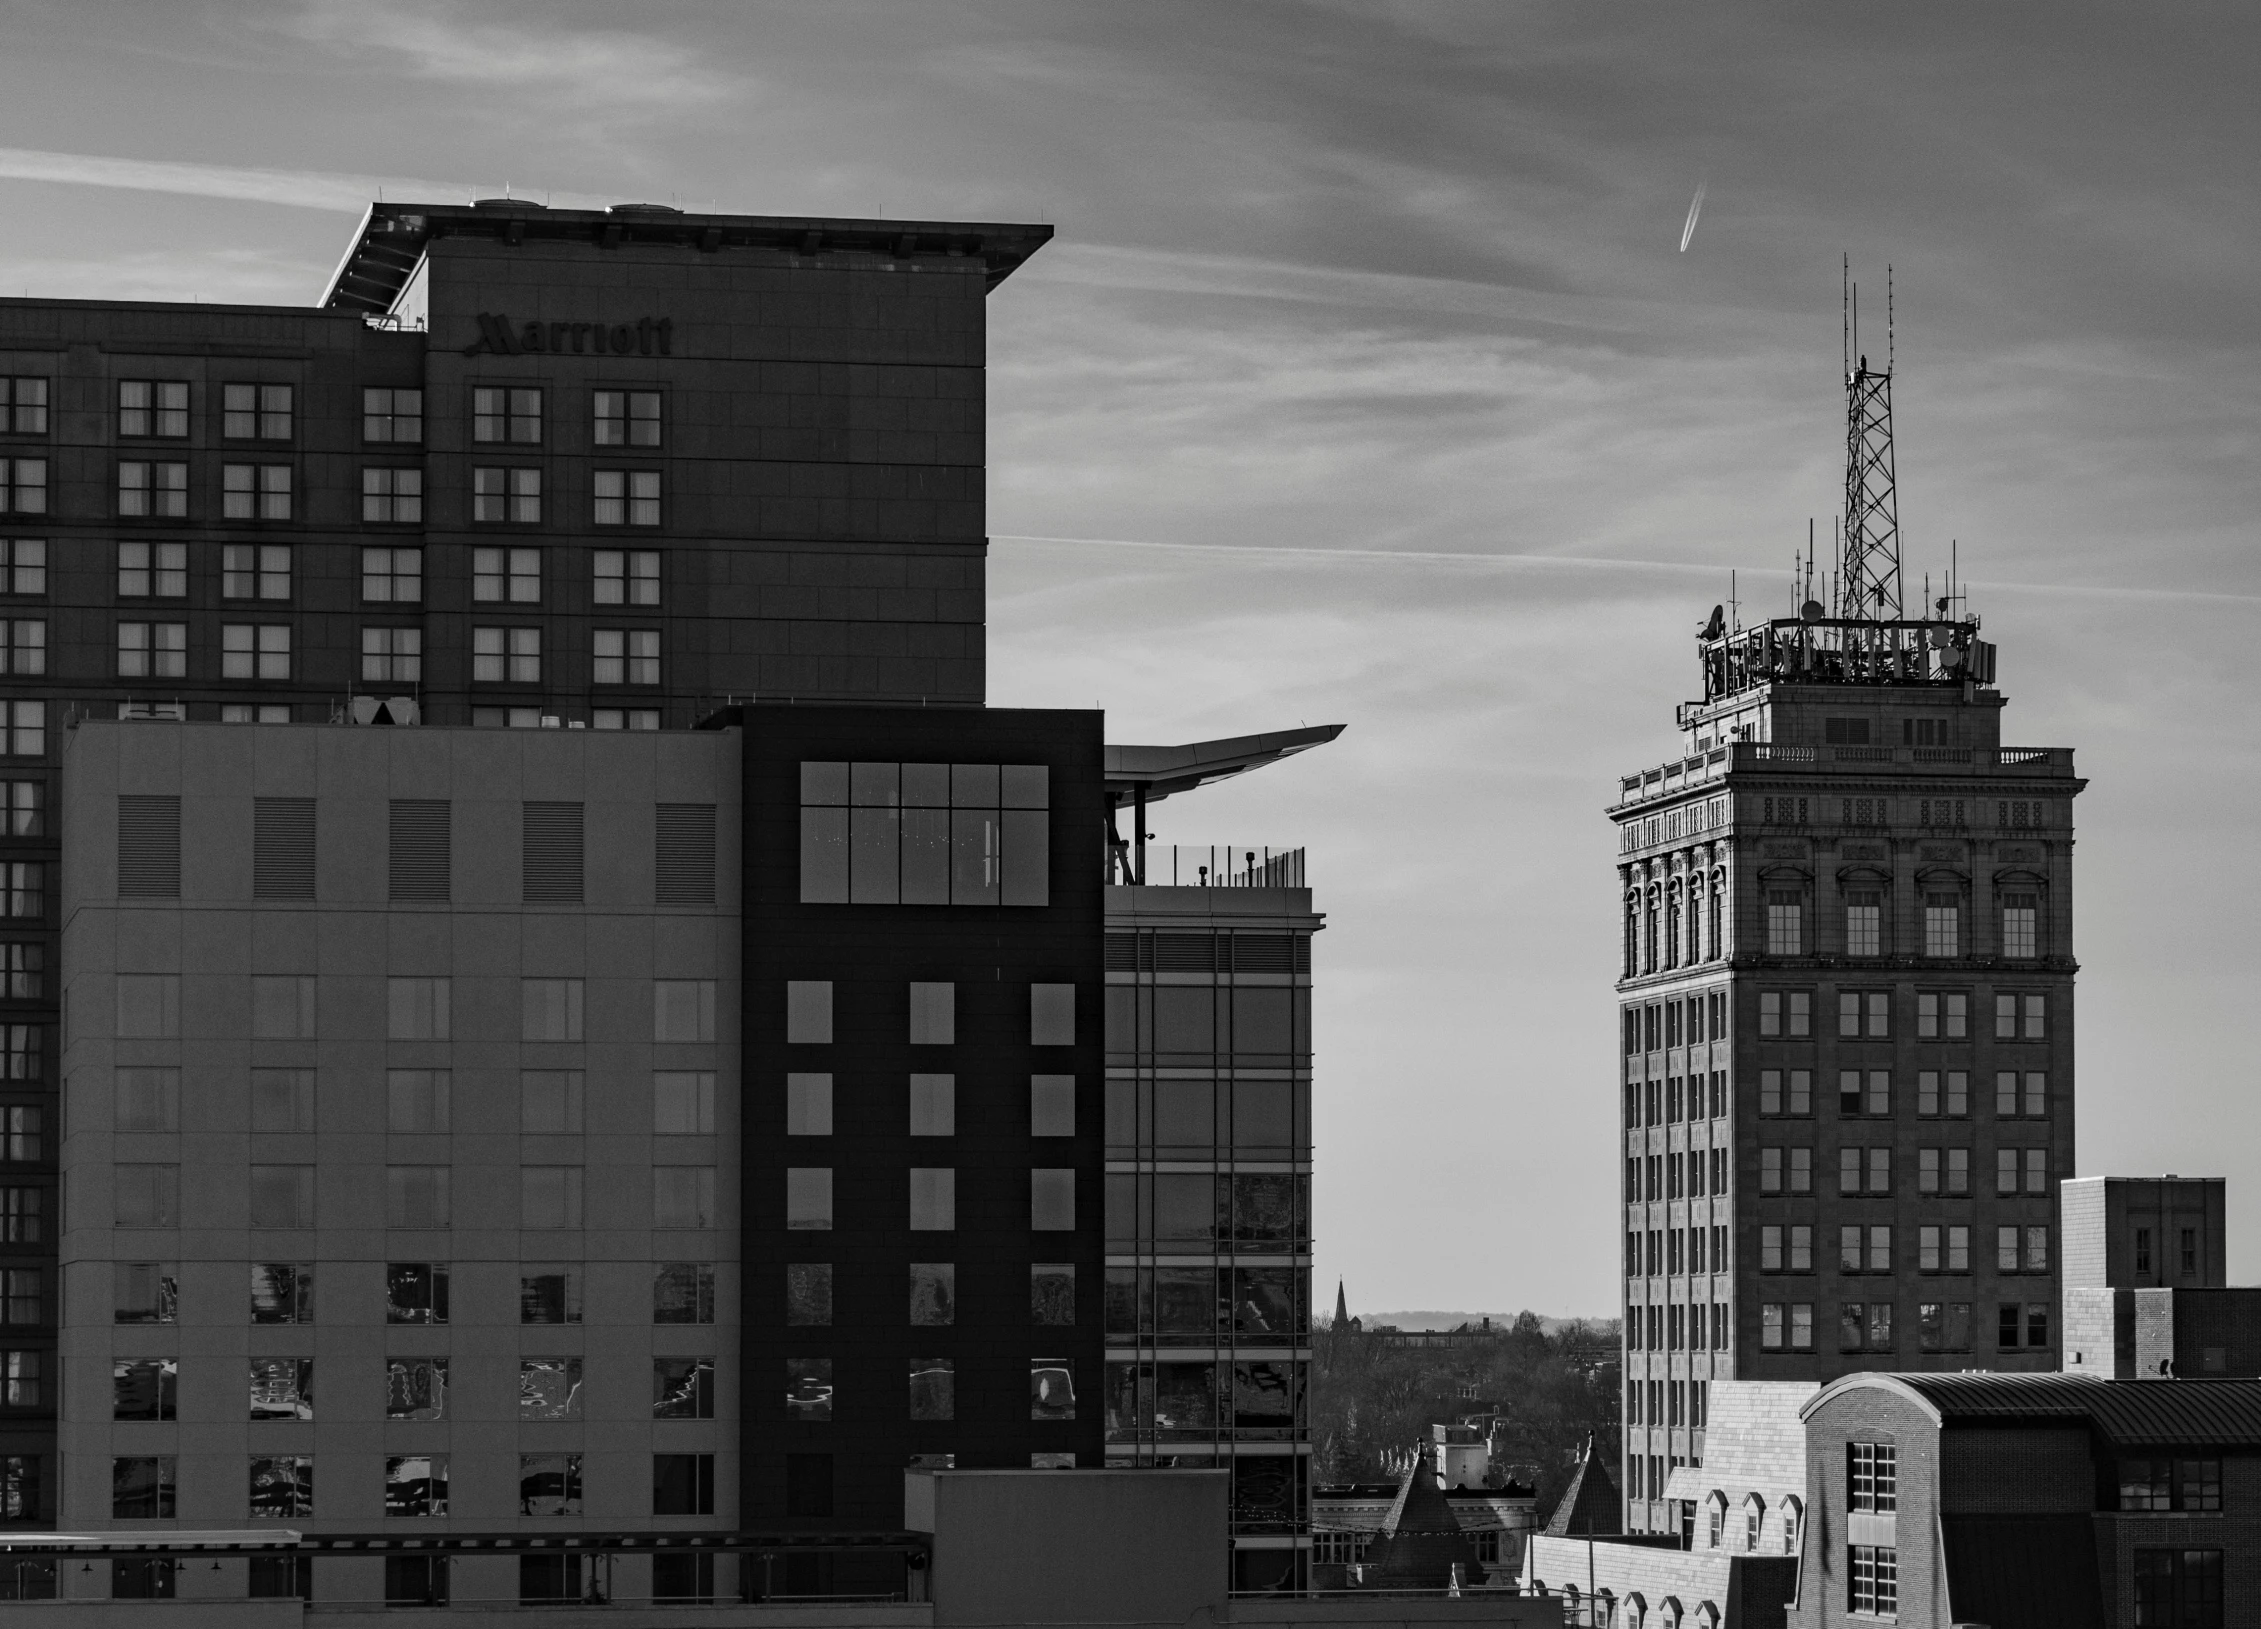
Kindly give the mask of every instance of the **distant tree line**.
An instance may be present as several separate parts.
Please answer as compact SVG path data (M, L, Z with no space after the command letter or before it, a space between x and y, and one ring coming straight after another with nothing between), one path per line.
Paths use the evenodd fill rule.
M1317 1331L1310 1401L1315 1481L1323 1484L1394 1480L1388 1461L1417 1441L1432 1440L1432 1426L1487 1412L1497 1422L1493 1442L1494 1483L1518 1466L1526 1479L1535 1473L1540 1515L1549 1515L1567 1485L1587 1434L1593 1434L1602 1459L1615 1476L1620 1427L1618 1331L1614 1322L1564 1323L1550 1336L1536 1315L1526 1311L1492 1339L1442 1349L1394 1345L1383 1332Z

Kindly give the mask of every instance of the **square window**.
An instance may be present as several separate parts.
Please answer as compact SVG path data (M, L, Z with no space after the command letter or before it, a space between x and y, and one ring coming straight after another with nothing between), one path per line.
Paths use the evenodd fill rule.
M583 1226L583 1168L578 1165L564 1166L531 1166L523 1168L521 1174L522 1213L520 1227L530 1229L574 1229Z
M711 1166L660 1165L653 1168L654 1227L677 1229L705 1229L715 1226L715 1168Z
M583 1272L577 1264L552 1263L526 1265L520 1271L520 1322L524 1325L577 1324L583 1322Z
M655 1270L653 1323L707 1325L715 1322L715 1277L712 1263L663 1263ZM828 1265L824 1270L824 1303L828 1313L823 1321L829 1323L830 1271Z
M189 384L184 381L121 380L119 386L119 434L121 438L184 438L189 432Z
M421 389L365 388L363 392L363 437L366 442L417 444L423 440L423 393Z
M541 442L542 392L535 388L476 388L473 393L473 438L475 442L510 442L532 444Z
M661 400L659 392L600 390L593 393L594 411L594 438L596 446L659 446L661 442Z
M661 520L660 501L660 474L655 471L600 470L592 472L593 523L600 526L658 526Z
M655 1419L714 1419L714 1359L710 1357L655 1357L653 1361L653 1392L652 1415Z
M362 596L364 602L418 604L422 602L423 550L419 547L366 547L361 550Z
M657 551L596 550L594 554L593 599L597 605L630 605L655 606L660 603L659 555Z
M715 1128L715 1074L711 1071L656 1071L653 1076L654 1094L654 1133L661 1135L712 1135ZM825 1117L829 1129L829 1103L827 1099ZM789 1127L793 1117L789 1103Z
M384 1512L387 1517L430 1517L448 1515L448 1456L441 1454L388 1456L385 1461ZM387 1557L387 1604L436 1604L446 1601L444 1583L436 1592L418 1596L407 1591L393 1571L393 1563L405 1560L420 1562L426 1567L444 1567L445 1557ZM444 1382L445 1360L430 1360L436 1367ZM438 1413L398 1416L408 1418L439 1418ZM393 1366L396 1371L403 1367L397 1360Z

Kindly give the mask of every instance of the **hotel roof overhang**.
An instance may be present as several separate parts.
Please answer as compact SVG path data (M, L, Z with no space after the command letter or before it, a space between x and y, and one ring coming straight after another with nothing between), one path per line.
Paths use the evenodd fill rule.
M433 239L445 236L480 237L515 245L530 241L573 242L614 249L625 244L664 245L711 253L727 247L760 249L806 256L849 252L905 261L918 256L973 257L983 262L991 290L1053 236L1048 224L761 216L686 212L656 204L617 205L605 210L555 210L523 200L492 200L466 205L372 203L319 301L323 309L372 315L389 312Z
M1148 803L1251 771L1336 739L1347 726L1334 724L1172 746L1106 746L1103 772L1111 801L1118 806L1137 801Z

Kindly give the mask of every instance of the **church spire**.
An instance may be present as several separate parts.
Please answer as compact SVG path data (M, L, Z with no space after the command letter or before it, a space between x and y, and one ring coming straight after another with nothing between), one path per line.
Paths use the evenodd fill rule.
M1342 1279L1338 1278L1338 1292L1333 1327L1334 1331L1338 1333L1346 1331L1349 1323L1346 1298Z

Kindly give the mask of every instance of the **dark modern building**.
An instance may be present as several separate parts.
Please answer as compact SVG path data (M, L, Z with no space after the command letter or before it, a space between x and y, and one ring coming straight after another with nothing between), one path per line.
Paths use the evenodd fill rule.
M5 1078L0 1078L0 1518L22 1530L301 1530L199 1588L376 1601L900 1592L922 1542L904 1526L905 1471L1151 1465L1226 1469L1239 1585L1301 1581L1308 1565L1310 900L1299 851L1151 846L1147 807L1332 739L1335 727L1183 747L1106 746L1099 713L984 708L984 299L1050 232L1045 227L687 215L653 205L574 213L496 202L373 208L317 309L1 301L8 576ZM127 1562L64 1593L157 1589ZM568 1530L579 1554L529 1556Z
M1677 1531L1667 1489L1676 1468L1701 1462L1712 1380L1825 1381L1858 1370L2053 1370L2059 1366L2057 1182L2072 1170L2074 1135L2073 800L2082 788L2067 748L2004 746L1994 649L1950 594L1916 617L1901 617L1897 534L1891 530L1889 378L1864 363L1846 381L1856 457L1848 474L1849 542L1834 613L1810 599L1794 614L1745 625L1716 608L1696 642L1701 693L1677 709L1681 751L1663 765L1623 777L1610 817L1618 827L1620 1150L1624 1224L1626 1492L1633 1531Z

